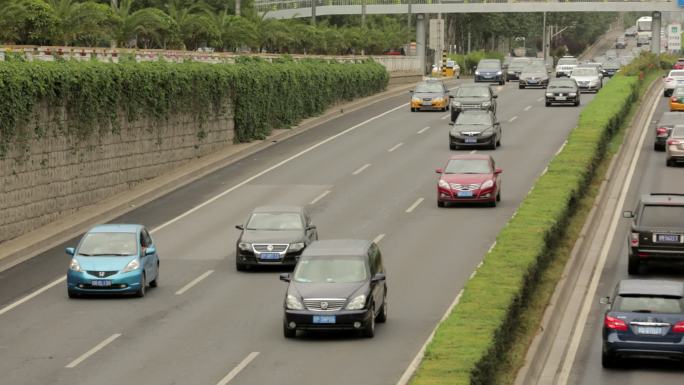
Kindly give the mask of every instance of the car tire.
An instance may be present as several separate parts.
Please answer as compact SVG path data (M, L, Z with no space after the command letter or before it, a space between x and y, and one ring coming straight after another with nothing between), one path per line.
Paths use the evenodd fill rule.
M451 112L451 122L454 123L458 115L458 112L456 110L452 109Z
M287 325L287 324L286 320L283 320L283 334L284 338L288 339L295 338L296 336L296 329L290 329Z
M136 292L136 296L140 298L144 297L146 294L146 288L147 284L145 272L144 274L143 272L142 276L139 290Z
M496 139L493 139L491 143L488 147L490 150L496 150L497 148L497 144L495 143L497 143Z
M615 358L614 355L610 354L606 352L602 352L602 367L605 368L613 368L617 366L617 363Z
M492 207L496 207L497 205L497 199L492 200L494 201L489 202L489 206Z
M68 291L68 297L72 299L76 298L80 297L79 296L75 291L69 290Z
M663 149L658 143L654 143L653 147L654 151L662 151Z
M672 159L666 159L666 166L669 167L673 167L674 165L674 163Z
M550 107L551 106L551 102L546 101L545 104L546 107Z
M518 85L519 89L523 89L526 87L524 85L520 84Z
M248 265L237 262L236 263L236 270L239 271L243 271L247 270L247 266Z
M446 202L444 201L438 200L437 203L438 207L442 207L440 208L446 207Z
M159 279L159 265L157 265L157 275L154 280L150 281L149 286L152 288L156 288L158 287Z
M376 322L381 323L385 323L387 319L387 307L388 307L387 303L386 298L385 298L382 306L377 316L376 317Z
M416 111L412 106L410 109L411 112L415 112Z
M496 142L496 146L499 147L500 147L502 143L501 140L502 140L500 135L498 139Z
M500 190L497 194L496 199L497 202L500 202L501 200L501 192Z
M504 82L503 80L499 82L499 85L505 85L505 80Z
M631 275L639 275L640 271L641 263L638 257L637 256L629 255L628 260L628 274Z
M374 337L375 329L375 321L376 317L374 316L375 306L374 304L371 311L371 316L369 320L369 321L361 332L361 335L366 338L372 338Z
M449 143L451 144L449 146L450 150L457 150L458 147L454 144Z

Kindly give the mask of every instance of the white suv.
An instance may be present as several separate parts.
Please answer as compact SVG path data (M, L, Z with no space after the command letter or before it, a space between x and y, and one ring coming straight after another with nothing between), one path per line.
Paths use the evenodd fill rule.
M572 71L578 64L578 60L571 56L565 56L560 58L557 64L555 72L556 72L556 77L568 76L569 77Z
M674 89L678 86L684 86L684 70L671 70L664 80L665 85L664 90L664 96L667 97L672 96Z

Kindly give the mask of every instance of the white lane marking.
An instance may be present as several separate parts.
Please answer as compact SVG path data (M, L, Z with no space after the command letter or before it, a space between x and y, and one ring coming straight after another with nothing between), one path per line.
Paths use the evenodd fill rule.
M380 234L374 238L373 241L373 242L377 244L378 243L384 238L386 234Z
M244 359L232 370L222 379L216 385L225 385L229 383L235 376L252 362L259 354L259 352L252 352Z
M514 116L507 121L511 122L515 121L518 117L519 116Z
M544 97L541 97L536 100L539 102L540 102L544 100Z
M567 144L567 140L565 140L563 144L561 146L556 152L554 156L556 156L560 154L566 145Z
M493 243L488 250L488 253L491 253L495 246L496 246L497 242L498 241L494 241ZM480 262L480 266L482 263L483 262ZM479 265L478 266L479 268Z
M571 369L572 369L587 320L607 258L610 247L613 242L618 223L622 217L622 210L642 151L643 144L649 130L644 129L639 140L637 148L637 154L632 159L625 182L622 187L617 205L607 235L604 240L596 267L594 268L590 283L580 311L576 329L575 330L562 367L557 385L566 385L568 381ZM659 103L654 103L647 121L651 119Z
M151 230L150 233L154 233L182 219L221 198L237 189L274 170L310 152L319 147L353 131L362 126L396 111L410 104L405 103L366 120L362 122L323 140L283 160L272 166L267 168L224 191L202 203L190 209L174 218Z
M473 150L469 153L471 154L475 154L477 151L478 150Z
M331 193L331 190L326 190L311 201L309 204L312 205L316 203L322 199L326 196Z
M423 128L417 132L417 134L421 134L428 130L429 128L430 130L430 126L427 126Z
M369 163L362 166L353 172L352 175L357 175L364 171L366 169L372 165L370 164Z
M544 170L543 170L541 174L542 176L546 174L548 171L548 166L546 166Z
M73 368L112 342L116 339L122 335L118 333L112 335L94 347L90 350L79 357L64 367L67 368Z
M441 323L446 320L460 300L464 289L461 289L455 299L450 305L440 320L426 340L397 383L397 385L407 385L413 376L421 362L424 356L426 348L430 344L433 339L436 332Z
M451 113L450 113L446 115L441 117L441 118L439 119L444 120L450 117L451 115Z
M526 107L525 106L524 111L528 111L533 107L530 105Z
M419 205L423 202L424 198L422 197L420 197L404 212L409 213L410 213Z
M392 152L394 151L403 145L403 143L399 143L392 147L393 148L388 149L388 152Z
M6 306L0 310L0 315L1 315L28 301L32 299L53 287L65 281L66 279L66 275L60 278L39 289L28 295L16 301L11 304Z
M175 291L175 295L181 295L200 282L206 278L214 272L214 270L209 270L207 271L184 286L176 292Z

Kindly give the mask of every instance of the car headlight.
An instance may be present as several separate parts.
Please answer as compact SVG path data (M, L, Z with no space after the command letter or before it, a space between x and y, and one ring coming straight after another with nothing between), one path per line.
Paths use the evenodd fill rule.
M461 106L461 102L457 101L454 101L453 104L454 106L459 107Z
M251 249L252 247L250 243L246 242L239 242L238 244L238 248L243 251L251 251Z
M491 136L493 133L493 129L491 126L481 132L480 135L481 136Z
M286 298L286 308L292 310L303 310L304 308L300 300L296 297L290 294L288 294Z
M502 75L502 71L498 71L497 74L498 75Z
M550 97L553 96L553 93L549 92L548 93L547 91L546 96Z
M69 269L73 271L79 272L82 271L82 270L79 263L76 259L72 259L70 263Z
M297 252L298 251L302 250L305 246L306 245L302 242L297 242L299 243L291 243L289 246L289 251Z
M574 92L567 94L572 97L576 96L577 94Z
M136 270L140 268L140 264L137 259L131 260L122 272L128 272Z
M494 183L494 181L492 180L487 180L481 185L481 189L485 189L493 187Z
M441 103L445 100L442 98L435 98L434 97L433 102L440 103Z
M491 102L489 101L484 102L482 103L482 107L489 107L491 106Z
M475 72L475 75L480 75L480 73L477 69Z
M412 100L414 102L420 102L421 100L420 98L416 97L412 97L411 101Z
M366 296L367 295L363 294L352 299L348 304L346 308L348 310L357 310L364 309L366 302Z
M438 183L438 186L443 188L448 189L451 187L449 185L445 180L441 179L440 179Z

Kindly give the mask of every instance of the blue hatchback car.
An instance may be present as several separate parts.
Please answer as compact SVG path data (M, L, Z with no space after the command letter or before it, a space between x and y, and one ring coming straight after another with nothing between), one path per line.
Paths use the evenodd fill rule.
M70 298L85 294L134 294L141 298L145 295L147 286L157 287L159 279L159 260L155 246L148 232L144 226L131 224L108 224L96 226L87 232L83 237L76 248L67 248L66 252L73 257L71 261L67 275L67 284L68 294Z

